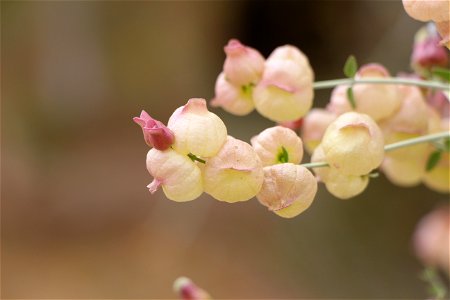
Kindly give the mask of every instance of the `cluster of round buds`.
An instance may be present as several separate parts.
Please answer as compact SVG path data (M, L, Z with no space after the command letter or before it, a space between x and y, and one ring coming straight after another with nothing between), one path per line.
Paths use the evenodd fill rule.
M187 104L175 110L169 120L167 127L160 122L152 119L144 112L135 121L143 127L145 137L147 133L144 119L151 119L165 134L161 142L165 147L157 147L155 143L149 143L153 148L147 153L147 169L154 179L148 187L152 194L161 186L168 199L181 202L195 199L205 192L220 201L231 203L248 200L256 196L262 204L278 215L289 218L296 216L310 206L317 190L317 183L311 172L299 165L303 156L303 143L299 136L291 129L280 126L269 128L251 139L252 145L227 135L227 130L220 118L207 110L206 101L202 99L190 99Z
M439 42L449 48L450 36L450 22L449 24L450 16L450 2L447 0L430 1L418 0L403 0L403 5L406 12L413 18L420 21L426 22L430 21L434 22L440 35L441 35L442 40Z
M368 179L367 174L383 160L381 169L393 183L402 186L412 186L422 182L432 189L441 192L449 192L450 187L448 163L448 152L444 151L440 154L440 160L431 170L427 170L427 163L430 156L436 149L428 144L420 144L388 152L385 156L378 140L378 156L374 163L361 170L355 170L360 166L359 162L370 163L370 158L363 155L365 151L361 151L360 160L355 160L349 155L342 155L337 158L331 158L336 151L345 151L335 134L345 132L348 137L352 137L346 145L349 150L355 151L360 148L357 144L360 138L365 136L361 127L349 126L342 125L342 119L350 124L356 120L350 121L349 117L341 118L349 112L365 114L364 121L381 128L384 144L388 144L419 136L448 130L448 112L449 102L445 93L438 91L429 96L427 101L424 95L424 90L414 86L410 86L379 84L358 84L353 85L354 107L348 97L348 86L337 86L332 93L330 102L325 109L312 109L303 119L302 134L306 150L313 153L312 160L316 162L325 161L330 164L332 168L317 168L313 170L321 180L326 183L327 189L334 195L340 198L348 198L361 192L367 185ZM362 78L389 78L389 72L382 66L378 64L369 64L361 67L356 74L355 79ZM334 184L338 179L334 174L333 167L342 175L339 179L344 179L343 175L354 176L363 176L356 178L351 177L346 180L348 184ZM343 126L344 130L331 130L333 126ZM326 180L323 173L331 173L330 179ZM351 187L354 192L337 190ZM324 152L328 154L326 158L320 154ZM326 138L324 132L329 129Z
M320 181L324 182L328 191L338 198L345 199L358 195L367 187L369 178L369 173L380 165L384 156L384 141L382 131L374 121L368 116L364 114L353 112L349 112L341 115L329 125L325 132L321 142L319 146L315 148L312 157L312 162L327 162L330 167L325 167L315 168L314 171Z
M232 114L245 115L249 113L255 108L263 116L273 121L281 122L298 120L306 114L312 106L313 96L313 85L314 75L307 58L298 48L288 45L279 47L274 50L267 60L255 49L242 45L239 41L232 39L225 48L226 58L223 70L216 81L215 92L215 98L211 101L211 105L221 107Z
M180 202L194 200L204 192L209 194L218 200L229 202L246 201L255 196L261 188L263 180L263 173L262 164L254 149L248 144L227 135L227 130L221 119L216 115L208 111L205 99L190 99L187 104L175 110L168 122L168 127L164 126L161 122L157 121L158 126L167 134L163 149L151 144L154 148L147 153L147 169L154 179L148 187L152 194L161 186L168 199ZM134 120L143 127L142 116ZM147 130L143 126L144 136ZM143 116L149 115L143 112Z

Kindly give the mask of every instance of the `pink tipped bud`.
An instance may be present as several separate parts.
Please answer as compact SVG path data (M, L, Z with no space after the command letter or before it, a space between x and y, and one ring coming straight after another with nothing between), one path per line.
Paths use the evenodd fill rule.
M255 84L260 80L264 67L264 57L255 49L245 46L235 39L231 39L224 48L225 52L227 56L224 65L224 72L227 79L235 85L240 86L247 85L252 83Z
M220 118L215 114L208 111L205 99L189 99L186 105L180 107L173 113L168 122L168 126L173 132L175 136L175 141L173 145L173 149L180 153L185 154L191 153L197 156L205 158L213 156L218 152L226 140L227 134L226 126Z
M225 78L225 74L221 73L217 79L215 87L215 98L209 103L213 106L217 107L217 106L221 107L226 111L233 114L237 115L242 116L246 115L253 111L254 105L252 98L252 91L253 87L252 85L244 86L237 86L232 84Z
M173 287L175 293L179 295L179 297L183 300L209 300L212 298L211 297L207 292L200 288L192 282L189 278L185 277L180 277L175 280Z
M152 118L148 113L143 110L140 115L140 117L134 117L133 120L136 123L141 126L144 136L145 142L151 147L153 147L159 150L165 150L169 148L174 142L174 136L173 132L169 129L161 122Z
M276 48L266 61L265 68L262 80L255 88L253 96L255 106L259 113L267 118L276 122L294 121L302 117L308 112L312 105L313 95L313 90L312 86L314 78L313 72L306 57L300 50L295 47L289 45Z
M262 162L263 166L267 166L282 163L292 163L297 164L301 162L303 155L303 143L299 136L292 130L288 128L280 126L276 126L264 130L259 134L251 139L251 143Z
M264 167L264 182L262 187L257 196L259 202L281 217L288 218L294 217L306 210L313 202L317 189L317 183L313 175L309 170L302 166L289 163L275 165Z
M440 43L441 38L439 36L436 31L436 28L431 23L423 27L416 33L412 56L411 59L411 64L413 69L420 74L424 74L428 70L436 66L446 67L449 61L447 51Z
M401 102L396 85L374 84L357 84L352 87L356 106L355 111L366 114L373 118L376 122L390 116L399 108ZM337 86L333 91L327 110L339 115L353 110L348 99L347 92L348 86ZM355 77L356 79L365 78L385 78L390 76L388 70L381 65L372 63L361 67Z

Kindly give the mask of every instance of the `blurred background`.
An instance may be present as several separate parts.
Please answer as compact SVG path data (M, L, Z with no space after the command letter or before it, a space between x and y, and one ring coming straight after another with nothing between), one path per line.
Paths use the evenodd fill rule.
M422 299L427 296L427 285L418 278L423 267L413 254L411 238L418 220L448 196L430 191L423 186L407 189L395 187L382 176L372 182L362 195L347 201L335 199L321 186L315 201L308 211L293 219L281 219L254 200L232 205L218 202L206 195L192 202L180 204L166 199L161 191L151 196L145 186L152 180L145 168L146 145L140 128L131 121L143 109L165 123L174 110L193 97L212 98L216 79L225 58L223 47L230 38L236 38L268 55L276 47L288 43L299 47L309 58L317 80L340 78L345 58L353 53L360 63L381 62L393 73L408 71L413 35L422 24L407 16L400 1L153 1L37 2L1 1L1 234L1 298L175 298L171 284L180 275L188 276L218 299L225 298L395 298ZM216 112L226 123L230 134L245 141L273 123L254 113L246 117L234 117L217 108ZM316 92L315 106L324 107L331 91Z

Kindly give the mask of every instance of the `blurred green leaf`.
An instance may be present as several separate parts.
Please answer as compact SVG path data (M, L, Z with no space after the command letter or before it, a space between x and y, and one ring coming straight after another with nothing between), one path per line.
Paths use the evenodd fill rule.
M442 154L442 150L439 150L439 149L433 152L432 152L428 158L426 166L426 171L428 172L432 170L438 163L440 159Z
M432 69L432 74L443 79L444 80L448 82L450 82L450 70L448 69L436 67Z
M346 77L347 76L349 78L353 78L355 75L357 71L358 67L357 62L355 56L351 55L347 58L347 59L344 66L343 71Z
M347 98L350 103L350 104L352 108L352 109L356 109L356 103L355 101L352 87L348 87L350 88L347 88Z

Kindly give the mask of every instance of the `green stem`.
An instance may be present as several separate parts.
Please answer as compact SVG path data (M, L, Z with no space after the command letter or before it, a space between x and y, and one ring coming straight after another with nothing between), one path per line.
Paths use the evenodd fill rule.
M447 132L442 132L409 139L394 143L385 146L384 148L385 152L387 152L400 148L411 146L416 144L428 142L435 141L445 138L450 138L450 131L445 131ZM325 167L330 166L325 162L313 162L309 163L301 164L301 166L308 168L312 168Z
M313 84L314 89L321 89L330 88L334 87L338 85L345 85L369 83L374 84L391 84L408 85L412 85L422 87L438 89L443 90L450 90L450 86L449 84L436 81L430 81L413 79L401 78L365 78L359 79L348 78L344 79L339 79L322 81L318 81Z

